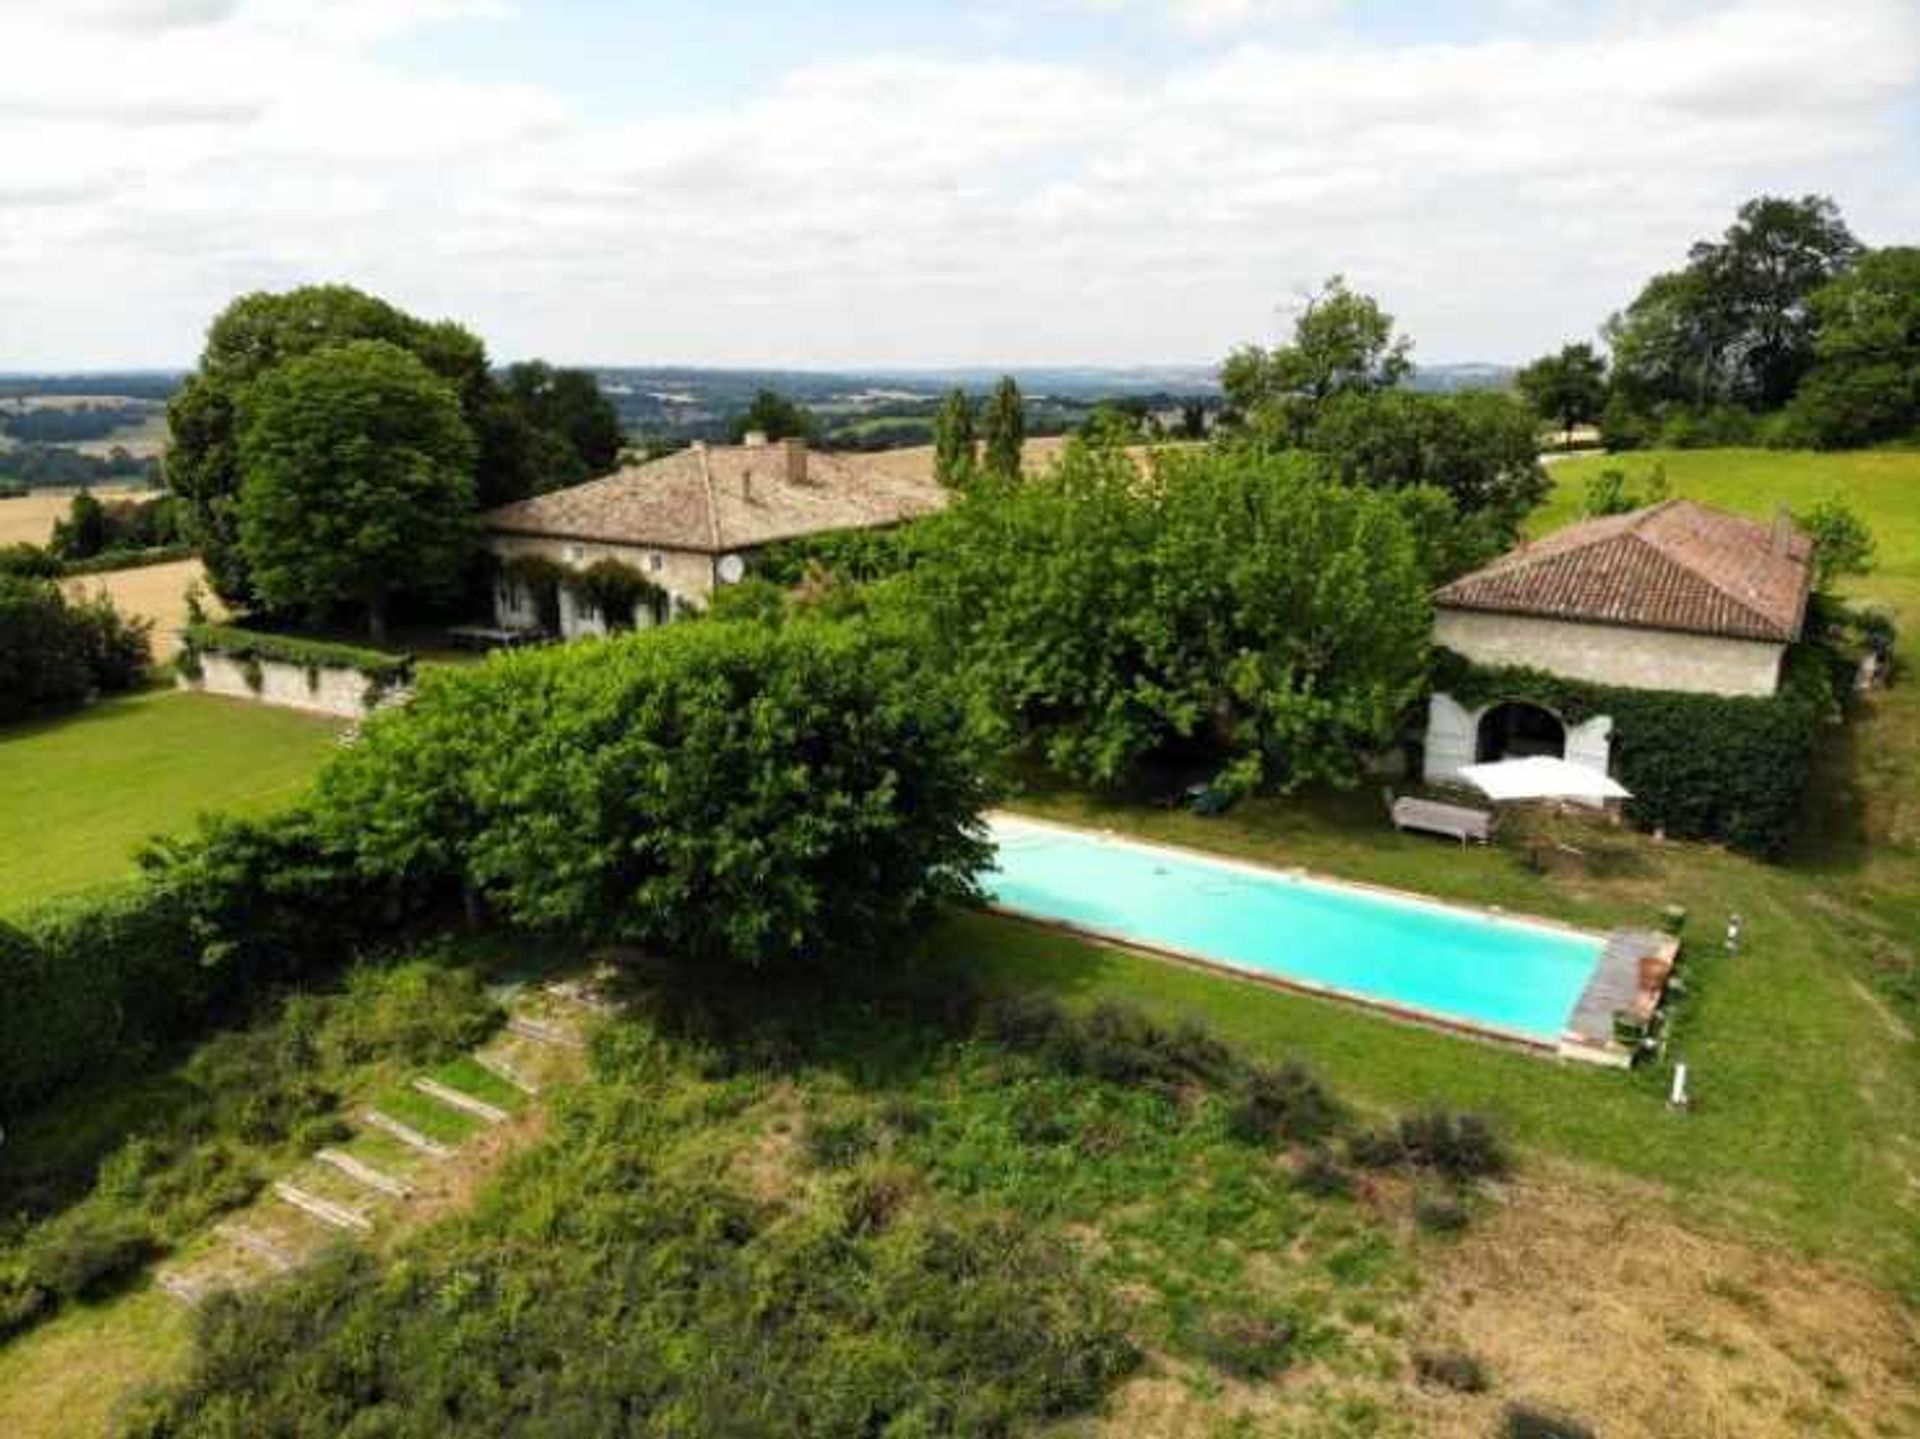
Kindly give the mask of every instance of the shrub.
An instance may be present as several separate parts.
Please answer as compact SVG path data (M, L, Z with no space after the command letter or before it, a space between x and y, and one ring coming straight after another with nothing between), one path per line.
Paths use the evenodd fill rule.
M1412 1356L1416 1376L1421 1383L1462 1393L1477 1394L1486 1392L1492 1385L1484 1363L1474 1356L1461 1351L1417 1349Z
M875 1148L876 1138L871 1125L863 1114L810 1116L802 1131L801 1148L809 1163L818 1168L829 1169L847 1168L861 1160Z
M1504 1407L1498 1432L1502 1439L1598 1439L1597 1431L1585 1424L1569 1417L1523 1403L1513 1402Z
M134 688L143 678L149 661L148 622L123 618L104 595L78 601L67 600L55 583L0 571L0 723L35 713L78 706L96 692L118 692Z
M389 684L405 683L411 678L414 662L412 656L363 647L229 625L202 623L189 625L184 635L185 648L195 653L214 653L229 656L257 674L260 662L272 661L310 669L351 669Z
M1375 1170L1395 1167L1406 1159L1405 1151L1397 1131L1390 1129L1369 1129L1350 1135L1347 1141L1347 1150L1350 1160L1361 1167Z
M1416 1198L1412 1215L1419 1228L1431 1234L1445 1236L1456 1235L1466 1230L1470 1222L1470 1215L1465 1205L1458 1197L1447 1194L1422 1194Z
M377 716L319 778L315 813L322 828L370 874L465 883L514 921L650 948L690 968L845 963L900 954L899 942L943 900L967 896L987 854L978 817L987 795L955 707L921 676L908 654L852 627L800 620L781 627L707 622L585 645L499 655L480 665L428 674L408 707Z
M1069 1018L1057 1003L1040 995L1021 991L993 996L982 1005L979 1025L983 1034L999 1043L1015 1049L1034 1050L1054 1043L1070 1024Z
M1298 1326L1287 1317L1255 1314L1234 1314L1208 1325L1196 1338L1195 1349L1212 1365L1245 1382L1268 1378L1289 1364L1298 1336Z
M1507 1156L1485 1121L1472 1114L1455 1115L1436 1109L1403 1118L1399 1128L1400 1145L1407 1162L1417 1167L1432 1169L1457 1182L1504 1174L1510 1166Z
M1317 1148L1311 1151L1294 1174L1294 1184L1300 1191L1319 1198L1336 1198L1350 1195L1353 1189L1353 1177L1324 1149Z
M136 1226L125 1222L102 1222L83 1217L51 1228L26 1252L25 1267L29 1283L65 1301L97 1297L135 1273L155 1255L152 1237Z
M61 577L65 570L60 558L44 548L30 543L14 542L0 546L0 574L8 574L26 578L49 579Z
M1323 1138L1338 1121L1337 1107L1324 1089L1304 1067L1290 1061L1277 1068L1256 1068L1243 1079L1228 1115L1229 1128L1235 1136L1249 1143L1310 1142Z

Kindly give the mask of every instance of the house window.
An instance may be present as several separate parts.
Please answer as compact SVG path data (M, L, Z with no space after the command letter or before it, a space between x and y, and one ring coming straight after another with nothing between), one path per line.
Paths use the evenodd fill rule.
M653 572L660 572L664 567L664 555L658 552L651 552L648 558L649 569Z
M572 563L580 562L584 557L584 548L579 545L567 545L565 549L565 558Z

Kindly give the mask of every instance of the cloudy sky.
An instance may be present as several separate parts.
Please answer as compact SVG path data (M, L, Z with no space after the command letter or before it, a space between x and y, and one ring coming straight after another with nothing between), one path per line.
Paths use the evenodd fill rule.
M1336 269L1389 305L1429 362L1517 359L1580 336L1755 192L1828 192L1868 243L1920 242L1920 3L1897 0L834 0L0 0L0 369L190 364L210 314L243 290L342 280L479 330L497 357L803 367L1204 361L1283 324L1289 297Z

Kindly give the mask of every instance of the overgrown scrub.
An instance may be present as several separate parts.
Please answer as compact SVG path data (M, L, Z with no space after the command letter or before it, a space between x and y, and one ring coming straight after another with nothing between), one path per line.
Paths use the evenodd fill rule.
M33 1134L18 1138L1 1174L7 1210L20 1230L9 1262L0 1262L0 1330L23 1327L73 1299L88 1298L144 1266L157 1253L203 1228L214 1216L249 1202L274 1171L328 1139L349 1089L397 1069L411 1069L444 1060L480 1042L499 1024L499 1011L474 974L427 958L398 964L356 968L336 990L292 995L261 1023L218 1035L199 1046L172 1074L134 1130L92 1169L90 1155L54 1140L38 1162Z
M45 579L0 570L0 722L17 720L33 714L77 707L94 694L126 692L143 682L150 660L149 623L121 616L104 594L78 601L69 600L56 585Z
M422 1235L387 1273L367 1257L341 1258L286 1285L209 1308L192 1373L135 1421L133 1433L184 1436L235 1431L334 1436L375 1414L390 1435L569 1433L789 1435L1001 1433L1089 1408L1138 1361L1110 1298L1085 1275L1071 1250L1013 1215L923 1191L913 1166L867 1166L834 1185L822 1205L758 1203L713 1176L715 1149L745 1138L727 1127L757 1086L737 1076L699 1077L714 1065L694 1047L629 1023L595 1046L597 1081L558 1101L549 1143L513 1167L479 1213Z
M322 830L368 874L401 883L456 882L519 924L646 945L688 966L776 967L796 962L844 962L884 954L945 899L967 896L987 853L978 816L987 796L955 707L904 651L854 626L799 619L776 628L752 622L693 623L650 634L496 657L479 666L428 674L407 709L380 717L320 777L315 811Z

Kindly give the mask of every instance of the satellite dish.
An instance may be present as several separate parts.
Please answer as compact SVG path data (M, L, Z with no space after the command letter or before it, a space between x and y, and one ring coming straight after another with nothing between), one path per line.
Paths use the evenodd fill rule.
M745 562L738 553L729 553L720 558L717 565L717 576L722 584L734 584L740 582L745 574Z

